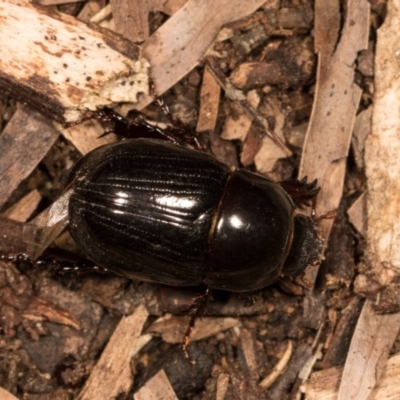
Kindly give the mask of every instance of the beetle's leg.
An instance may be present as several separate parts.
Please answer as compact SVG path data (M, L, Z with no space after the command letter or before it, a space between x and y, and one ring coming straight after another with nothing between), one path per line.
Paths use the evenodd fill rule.
M205 147L199 141L197 133L190 127L184 123L179 119L173 117L168 107L165 103L163 99L158 94L155 87L154 81L150 77L149 84L150 92L154 99L157 104L165 115L172 126L164 130L166 131L170 131L171 136L178 138L182 141L188 144L194 148L201 151L206 151Z
M196 320L201 317L204 313L207 303L211 296L211 289L207 286L203 294L197 297L191 307L190 314L191 312L191 318L185 334L182 346L183 352L185 356L191 364L195 364L197 362L191 358L188 352L188 348L191 334L195 325Z
M100 138L101 138L106 136L110 134L114 134L115 133L115 129L114 127L110 127L110 128L105 130L100 136L97 137Z
M333 219L335 218L337 214L337 210L335 209L333 210L331 210L320 216L314 216L314 221L317 223L322 220L325 219Z
M149 79L149 88L152 96L154 100L166 116L168 120L169 120L171 124L175 125L176 121L170 112L162 97L159 96L156 90L154 82L150 77Z
M111 109L103 109L105 110L91 111L88 110L86 115L83 117L75 121L69 122L62 125L66 129L76 126L83 123L84 122L92 120L98 120L103 122L112 123L114 119L114 114L113 116L111 112L110 114Z
M0 261L11 262L26 261L33 262L26 253L19 253L17 254L0 254Z
M38 259L34 260L29 257L26 253L10 254L0 254L0 261L17 263L22 262L28 262L32 268L39 267L45 268L51 266L51 270L61 274L73 272L78 274L93 273L93 272L100 273L108 273L107 269L99 266L92 261L85 258L79 257L68 251L60 249L53 248L51 249L47 249L45 253Z
M310 201L314 201L316 197L320 190L320 189L317 185L317 179L310 183L307 183L307 179L306 177L300 180L295 179L291 180L287 180L279 182L280 186L288 193L295 203L296 205L300 206L305 205L309 205ZM313 209L315 206L313 203Z

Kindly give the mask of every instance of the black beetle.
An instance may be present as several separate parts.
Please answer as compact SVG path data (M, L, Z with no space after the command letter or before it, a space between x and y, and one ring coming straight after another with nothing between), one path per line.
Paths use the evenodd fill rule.
M232 172L223 164L204 152L196 137L182 124L164 129L149 124L140 117L130 121L109 109L105 109L80 121L95 118L112 124L109 131L128 139L96 148L81 159L70 171L67 188L59 199L47 210L25 226L24 235L30 257L35 259L68 224L72 236L85 255L101 267L126 277L176 286L205 286L205 293L194 306L192 316L184 338L183 351L188 359L187 345L196 318L202 314L211 288L239 292L251 292L271 284L282 276L295 277L303 273L308 266L320 262L323 245L313 219L298 212L295 202L303 203L315 197L318 191L315 183L294 180L277 183L242 168Z
M69 177L70 191L68 210L70 233L86 256L102 267L128 277L170 285L183 286L205 285L211 288L241 292L253 291L271 284L282 276L293 277L302 274L308 266L317 262L321 258L322 243L312 218L299 213L291 196L302 199L314 197L318 191L315 183L308 185L303 181L275 182L242 168L232 172L223 164L204 152L178 145L179 139L174 139L174 127L168 131L149 125L141 119L133 123L110 110L104 110L99 118L113 123L113 131L124 136L146 136L146 139L129 139L97 148L82 158L72 170Z

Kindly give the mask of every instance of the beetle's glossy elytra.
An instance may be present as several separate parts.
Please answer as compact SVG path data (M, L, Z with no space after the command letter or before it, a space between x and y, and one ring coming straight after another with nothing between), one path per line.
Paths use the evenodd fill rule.
M212 288L234 291L252 291L273 283L283 274L291 276L299 275L311 264L320 258L322 245L311 217L299 215L291 198L282 186L261 176L242 169L232 172L224 165L205 153L163 141L147 139L131 139L97 148L83 158L70 173L72 192L69 203L69 221L71 234L86 255L101 266L128 277L177 286L194 286L204 284Z

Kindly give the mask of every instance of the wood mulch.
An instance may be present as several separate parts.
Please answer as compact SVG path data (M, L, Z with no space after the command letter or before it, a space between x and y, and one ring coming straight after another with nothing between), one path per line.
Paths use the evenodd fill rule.
M94 399L308 399L379 399L400 397L398 341L400 300L398 294L400 247L397 205L400 171L397 111L400 107L396 33L400 24L400 0L295 1L285 0L169 0L165 1L113 0L66 1L61 0L2 0L0 6L0 253L5 256L0 263L0 398L41 400ZM22 231L25 223L56 202L65 186L66 173L86 152L117 139L111 135L99 138L106 128L94 119L65 129L64 123L72 123L105 106L129 116L136 110L162 126L169 122L149 91L149 78L173 116L195 130L212 154L232 169L244 167L278 181L294 178L317 179L321 188L315 207L317 218L335 209L336 217L319 220L318 225L326 247L321 265L309 268L302 280L283 280L249 296L216 291L191 336L190 353L196 364L192 366L184 356L181 345L190 317L187 312L197 295L196 289L172 288L93 271L77 271L75 262L61 258L34 264L16 255L26 252ZM51 246L74 252L77 248L66 231Z

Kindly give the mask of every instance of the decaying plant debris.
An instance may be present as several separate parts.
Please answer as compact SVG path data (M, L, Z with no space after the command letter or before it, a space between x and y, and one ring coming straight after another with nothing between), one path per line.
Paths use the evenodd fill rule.
M23 253L22 224L52 203L62 191L65 171L90 150L114 138L98 138L105 128L93 120L64 130L59 123L74 121L99 106L114 107L125 115L135 108L162 125L167 120L147 90L150 76L174 116L197 130L214 155L232 168L245 166L279 181L297 176L317 179L322 188L316 204L317 217L336 209L336 217L320 221L321 234L328 242L323 264L306 272L310 290L286 280L249 298L217 292L193 333L191 355L198 362L192 367L184 357L180 345L189 318L186 313L197 293L99 274L60 273L66 260L34 267L25 261L0 262L0 398L59 399L162 398L173 399L295 399L302 394L305 399L383 399L400 393L396 372L400 363L396 340L400 323L398 312L397 205L399 173L397 143L399 119L394 111L398 100L395 32L399 23L400 0L328 2L260 0L198 1L173 0L148 2L122 0L73 2L46 0L34 5L25 0L0 1L0 172L0 253ZM57 241L57 246L76 249L65 233ZM369 194L365 170L372 190Z

